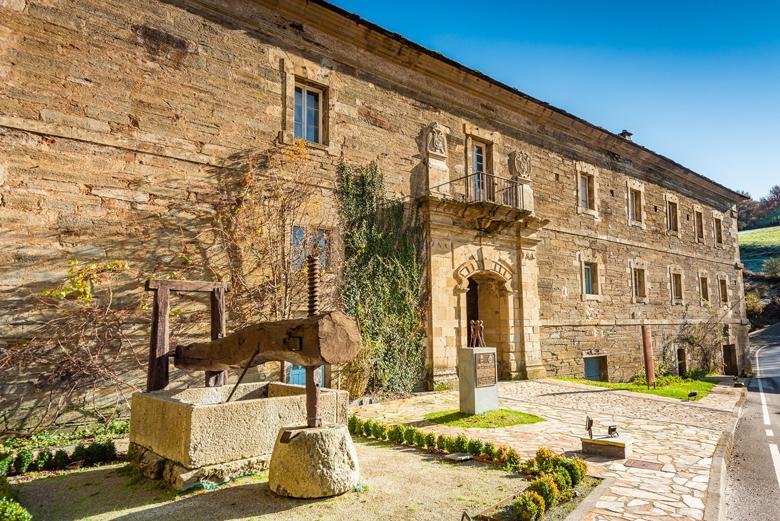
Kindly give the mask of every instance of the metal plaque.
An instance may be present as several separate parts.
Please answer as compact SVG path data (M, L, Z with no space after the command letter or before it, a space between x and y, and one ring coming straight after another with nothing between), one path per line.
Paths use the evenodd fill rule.
M484 387L493 386L497 384L496 371L496 357L495 353L475 353L476 361L476 387Z

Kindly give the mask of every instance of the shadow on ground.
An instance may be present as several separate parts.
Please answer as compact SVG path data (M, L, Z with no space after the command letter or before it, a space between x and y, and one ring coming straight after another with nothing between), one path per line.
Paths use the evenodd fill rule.
M338 497L319 500L300 500L280 497L271 492L264 477L246 477L214 490L178 495L154 482L141 478L127 467L119 465L85 470L55 477L43 478L18 485L21 501L31 512L36 520L56 521L75 520L104 521L112 520L131 521L153 520L218 521L241 519L304 521L315 519L341 521L345 519L403 519L407 520L458 519L464 510L474 512L525 487L527 483L521 476L509 474L493 466L473 461L459 464L446 462L439 456L409 448L394 447L379 443L361 441L356 443L361 467L361 482L365 488L365 492L351 492Z

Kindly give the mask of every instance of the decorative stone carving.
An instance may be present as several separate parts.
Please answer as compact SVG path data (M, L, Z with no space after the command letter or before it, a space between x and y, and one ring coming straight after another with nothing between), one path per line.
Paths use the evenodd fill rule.
M526 152L520 151L512 151L509 156L509 161L510 171L515 178L519 180L529 180L531 167L530 156Z
M442 125L435 122L428 127L426 139L427 151L429 156L431 156L442 159L447 157L448 151L445 129Z

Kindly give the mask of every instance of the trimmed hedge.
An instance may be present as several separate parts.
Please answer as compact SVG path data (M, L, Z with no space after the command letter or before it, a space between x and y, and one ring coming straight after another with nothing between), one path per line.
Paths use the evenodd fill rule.
M9 498L0 498L0 520L5 521L32 521L32 516L24 507L14 500Z

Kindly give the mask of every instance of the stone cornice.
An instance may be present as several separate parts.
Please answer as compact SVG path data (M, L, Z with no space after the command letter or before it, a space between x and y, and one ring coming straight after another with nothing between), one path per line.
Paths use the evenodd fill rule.
M544 125L551 134L564 134L599 148L606 157L626 158L638 164L640 169L677 178L681 183L692 187L691 192L701 197L704 190L710 198L731 203L742 201L743 196L691 170L668 158L565 111L533 97L409 40L322 0L251 0L268 7L294 20L299 20L329 35L368 51L382 58L479 97L500 108L505 108L527 117L535 123Z

